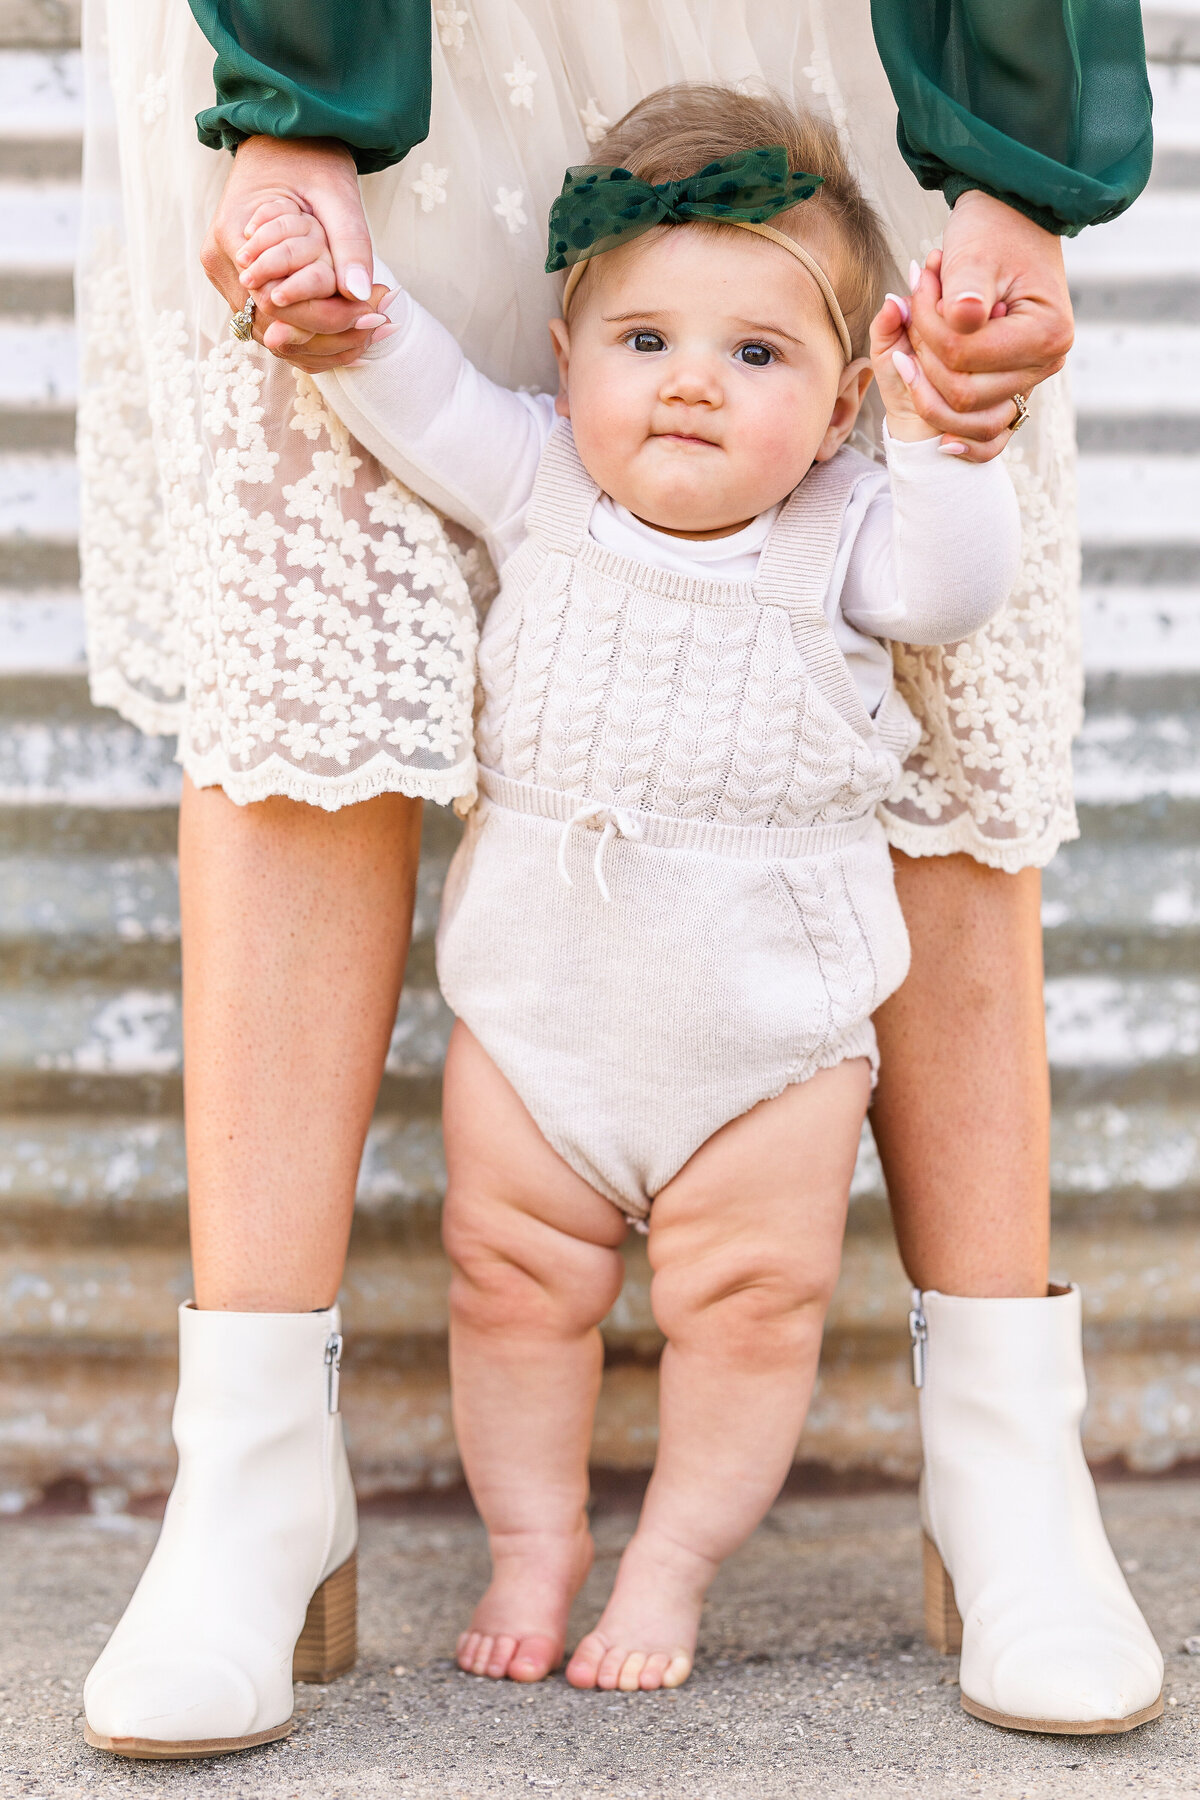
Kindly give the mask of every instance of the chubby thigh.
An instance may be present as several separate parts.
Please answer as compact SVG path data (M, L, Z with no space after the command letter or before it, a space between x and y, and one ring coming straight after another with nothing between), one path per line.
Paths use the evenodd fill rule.
M907 971L907 942L882 833L876 828L849 848L825 856L774 862L650 846L616 837L605 845L601 872L612 900L604 900L594 867L600 834L575 827L565 841L566 886L557 867L561 825L487 804L473 820L448 881L438 945L438 970L445 997L516 1091L550 1144L584 1180L636 1218L713 1133L763 1100L848 1057L874 1055L870 1014Z

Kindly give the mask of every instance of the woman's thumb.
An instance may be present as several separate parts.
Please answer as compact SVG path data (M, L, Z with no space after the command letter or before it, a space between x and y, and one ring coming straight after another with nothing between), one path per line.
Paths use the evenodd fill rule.
M942 318L951 329L961 333L968 333L978 330L989 320L998 297L996 272L973 258L965 257L956 260L948 254L943 256L940 274L942 290L941 303Z

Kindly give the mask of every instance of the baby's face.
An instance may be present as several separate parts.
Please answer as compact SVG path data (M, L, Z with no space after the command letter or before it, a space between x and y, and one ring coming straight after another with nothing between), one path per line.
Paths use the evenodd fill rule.
M569 325L552 325L561 373L558 411L571 420L576 446L588 472L604 492L653 527L687 536L718 535L738 528L788 495L815 460L831 456L850 431L871 372L864 362L847 367L819 290L800 264L783 249L746 231L704 232L683 225L599 256L586 273Z

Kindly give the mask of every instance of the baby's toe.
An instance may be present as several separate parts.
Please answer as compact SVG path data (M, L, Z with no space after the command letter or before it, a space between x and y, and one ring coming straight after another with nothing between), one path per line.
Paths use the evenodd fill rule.
M569 1684L577 1688L588 1689L596 1687L599 1668L606 1654L606 1646L596 1638L594 1634L589 1634L578 1645L567 1667L566 1676Z
M669 1689L679 1687L688 1679L694 1664L690 1652L676 1651L671 1658L662 1680L663 1687Z
M662 1687L671 1658L670 1653L653 1653L647 1657L639 1679L639 1686L644 1691L653 1691Z
M496 1680L502 1679L507 1675L510 1663L519 1642L515 1636L503 1634L486 1640L489 1646L488 1653L479 1672L491 1679Z
M510 1679L520 1682L539 1682L547 1676L559 1660L560 1647L553 1639L544 1635L532 1635L519 1640L509 1662L507 1672Z
M648 1660L647 1655L640 1651L627 1654L621 1666L617 1684L619 1690L623 1692L637 1692L640 1685L640 1678Z
M474 1642L464 1666L470 1673L480 1676L485 1675L494 1645L493 1634L479 1633L474 1635Z
M456 1658L459 1668L466 1672L471 1672L479 1645L481 1634L474 1630L468 1630L459 1635L456 1650Z
M617 1688L622 1668L628 1653L627 1649L620 1647L609 1647L605 1651L597 1669L596 1686L605 1690L613 1690Z

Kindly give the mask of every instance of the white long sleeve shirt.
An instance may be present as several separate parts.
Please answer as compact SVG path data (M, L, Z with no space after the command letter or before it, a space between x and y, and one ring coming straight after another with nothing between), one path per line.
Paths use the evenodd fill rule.
M977 465L941 454L937 438L910 445L885 436L887 466L857 484L843 523L841 545L825 601L826 614L867 711L874 714L891 685L892 665L885 639L920 644L954 642L975 633L1003 604L1015 580L1021 551L1017 499L1001 458ZM367 450L423 499L483 538L498 569L520 542L537 468L555 418L552 396L514 392L487 379L467 360L455 339L407 294L400 293L388 310L399 330L355 363L316 378L328 403ZM590 533L601 545L660 567L710 579L751 580L778 508L771 509L730 537L697 541L658 532L604 495L591 514Z

